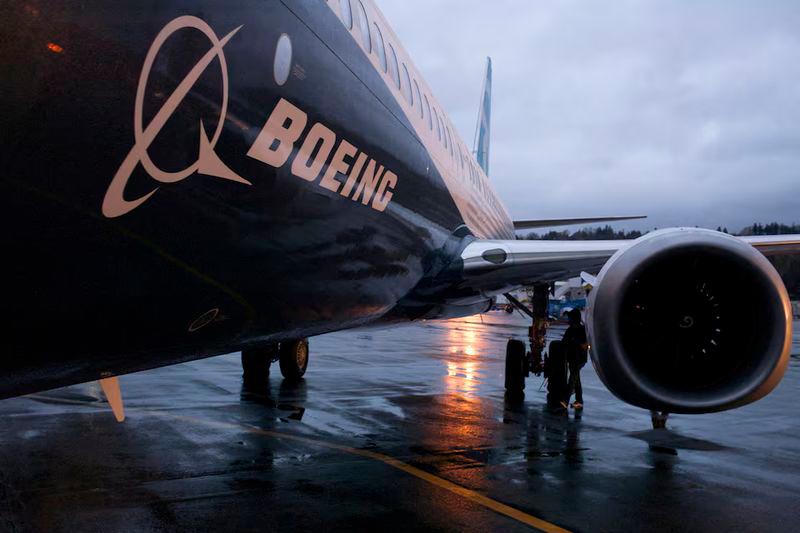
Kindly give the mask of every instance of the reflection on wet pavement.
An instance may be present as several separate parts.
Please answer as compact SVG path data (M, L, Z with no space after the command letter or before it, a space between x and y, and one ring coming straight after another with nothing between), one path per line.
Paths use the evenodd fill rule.
M484 353L489 346L488 342L480 336L480 332L478 326L456 321L445 321L440 323L447 333L447 340L450 355L447 360L446 390L450 393L472 396L477 392L477 386L483 379L481 368L481 358L479 354Z
M508 403L502 393L504 350L508 337L526 338L527 321L515 314L493 313L467 319L424 323L402 328L338 333L311 339L311 362L306 379L294 385L281 380L277 366L264 386L243 388L237 354L121 377L128 421L117 425L95 383L0 402L0 530L83 531L369 529L486 531L528 529L527 517L578 530L683 529L790 530L800 516L796 503L800 489L800 416L791 409L800 383L800 358L794 356L783 384L765 400L738 410L710 415L672 417L669 430L651 430L648 413L621 403L606 391L589 365L583 372L586 411L555 414L545 408L541 378L529 378L524 402ZM800 356L800 333L795 326L794 354ZM556 339L564 330L556 326L549 334Z

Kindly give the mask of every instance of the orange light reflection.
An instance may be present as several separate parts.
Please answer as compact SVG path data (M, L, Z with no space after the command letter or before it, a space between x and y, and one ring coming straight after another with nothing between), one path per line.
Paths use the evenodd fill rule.
M472 396L477 392L478 386L482 377L480 356L488 347L477 331L475 326L460 320L451 320L443 323L447 331L448 351L451 356L446 362L447 368L447 375L445 379L446 390L450 393L454 393L464 396Z
M61 46L52 42L48 42L46 46L52 52L57 53L61 53L65 50Z

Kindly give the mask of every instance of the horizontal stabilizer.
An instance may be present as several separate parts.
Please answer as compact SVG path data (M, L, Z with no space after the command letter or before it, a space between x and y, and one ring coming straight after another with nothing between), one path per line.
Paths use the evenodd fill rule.
M628 220L642 219L647 218L645 215L638 215L634 216L617 216L597 217L579 218L557 219L522 220L513 222L515 230L540 228L549 227L571 225L586 224L604 222L614 222Z

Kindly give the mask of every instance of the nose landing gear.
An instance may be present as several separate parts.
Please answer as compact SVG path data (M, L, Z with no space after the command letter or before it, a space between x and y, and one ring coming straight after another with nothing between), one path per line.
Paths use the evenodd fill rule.
M290 341L281 343L280 348L279 361L281 372L286 380L296 381L303 377L307 369L309 357L309 345L307 339L300 339L302 340Z
M245 384L256 385L265 383L270 373L270 367L273 362L278 361L282 375L287 381L296 381L303 377L308 367L309 355L309 346L307 338L279 343L273 343L256 347L246 348L241 352L241 357L243 372L243 379Z
M243 379L246 385L258 385L266 382L269 377L271 363L278 359L278 343L271 344L248 348L243 349L241 353L241 360L243 371Z

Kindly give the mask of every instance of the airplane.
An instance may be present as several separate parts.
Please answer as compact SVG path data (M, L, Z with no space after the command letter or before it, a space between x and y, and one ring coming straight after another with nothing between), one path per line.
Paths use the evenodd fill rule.
M789 360L792 320L786 289L764 254L800 252L800 235L738 238L708 230L681 227L654 231L634 241L561 242L516 240L515 229L622 219L629 217L592 217L512 221L489 179L491 62L487 69L474 153L468 148L373 0L246 0L234 3L172 0L157 3L7 1L2 42L2 210L5 220L3 273L5 324L0 361L0 399L99 379L119 420L125 418L118 379L120 375L241 350L245 380L265 380L275 360L287 380L303 377L309 361L308 338L334 331L467 316L488 310L497 296L519 287L564 280L584 272L599 275L586 312L592 361L604 383L618 398L642 408L677 413L704 413L733 408L762 398L779 383ZM506 367L515 379L526 371L511 342Z

